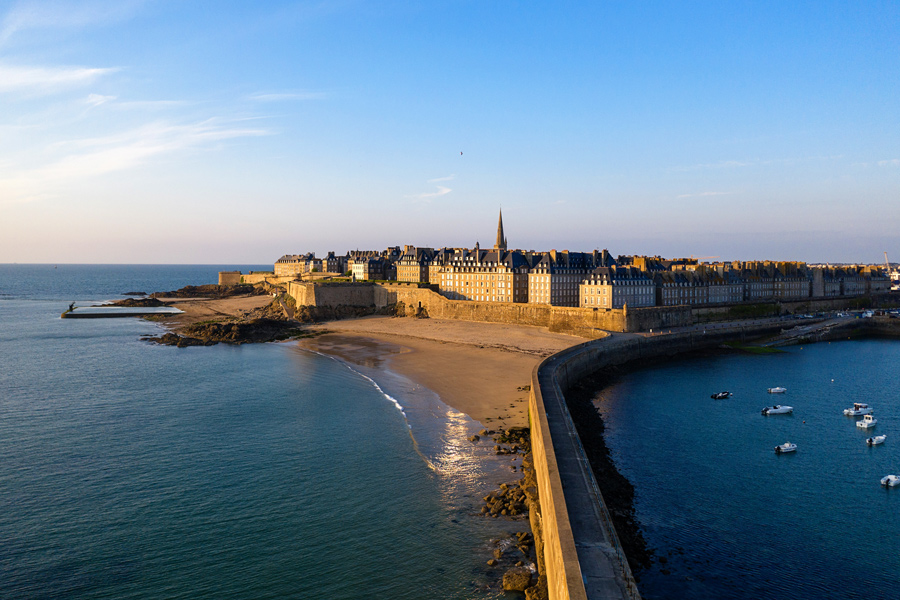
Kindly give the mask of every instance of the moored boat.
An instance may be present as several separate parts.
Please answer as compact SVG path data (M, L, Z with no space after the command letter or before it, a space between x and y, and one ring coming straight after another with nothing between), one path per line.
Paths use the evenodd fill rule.
M880 435L871 437L866 440L867 445L871 446L883 444L887 435Z
M778 454L793 452L797 451L797 445L793 443L787 442L786 443L775 447L775 453Z
M900 484L900 476L894 475L895 474L890 474L881 479L881 485L887 487L894 487Z
M713 399L724 399L728 398L732 396L732 393L728 391L723 391L721 392L715 393L711 395L712 400Z
M771 387L773 388L768 388L768 393L773 393L771 394L778 393L784 393L786 392L786 388L782 387Z
M870 414L866 414L864 418L856 423L857 427L862 428L870 428L876 426L877 420Z
M849 416L860 416L874 413L872 412L875 410L866 403L854 403L853 407L851 408L844 409L843 414Z
M762 409L761 414L765 416L775 414L788 414L793 412L793 407L789 406L777 405L776 405Z

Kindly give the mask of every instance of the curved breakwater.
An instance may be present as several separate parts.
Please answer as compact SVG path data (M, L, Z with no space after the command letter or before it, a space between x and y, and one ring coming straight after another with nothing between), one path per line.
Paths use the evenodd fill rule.
M716 346L730 339L778 333L777 327L754 331L747 328L731 331L719 331L713 335L688 333L646 339L635 336L613 336L609 339L585 343L555 355L535 369L534 384L540 386L532 400L533 418L533 439L536 463L542 463L546 475L541 479L542 464L536 464L541 485L542 508L545 502L545 488L551 491L544 512L545 559L548 564L548 578L558 584L554 587L551 583L551 598L589 598L597 596L584 582L591 582L581 571L587 561L579 560L576 539L583 527L572 528L573 521L586 515L568 514L558 506L562 497L571 505L573 496L587 494L593 484L586 475L582 484L564 487L552 477L553 472L561 470L558 464L561 438L571 437L571 433L564 430L557 435L548 435L542 440L535 433L536 426L542 424L547 431L547 415L543 413L547 393L561 393L602 369L644 359L656 359L676 356L681 353ZM612 570L619 569L623 580L616 582L622 597L637 596L636 590L630 589L622 553L617 551L614 530L611 537L607 532L607 542L614 550L606 554L612 558ZM858 323L870 335L878 330L875 322ZM605 515L600 511L586 517L602 523ZM658 589L653 589L648 597L689 597L677 594L673 596L657 595ZM663 438L655 437L653 442L664 448ZM888 324L883 333L892 334L893 324ZM570 449L566 452L575 455L580 454L580 448ZM836 336L855 334L845 329ZM566 409L563 420L571 420ZM764 586L762 597L780 597L766 595ZM542 457L539 446L547 452ZM546 472L552 476L548 482Z

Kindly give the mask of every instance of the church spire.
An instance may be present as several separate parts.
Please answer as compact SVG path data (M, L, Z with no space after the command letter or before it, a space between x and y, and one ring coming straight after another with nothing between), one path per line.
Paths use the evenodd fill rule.
M500 211L498 224L497 239L495 246L495 249L502 250L507 250L507 241L504 233L502 219L502 208Z

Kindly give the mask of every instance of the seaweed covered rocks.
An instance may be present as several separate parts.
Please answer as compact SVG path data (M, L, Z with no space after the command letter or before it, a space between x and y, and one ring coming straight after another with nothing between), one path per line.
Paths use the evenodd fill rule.
M482 514L493 517L506 516L512 517L527 514L526 495L517 483L510 484L502 483L499 490L493 491L483 498L485 505L481 510Z

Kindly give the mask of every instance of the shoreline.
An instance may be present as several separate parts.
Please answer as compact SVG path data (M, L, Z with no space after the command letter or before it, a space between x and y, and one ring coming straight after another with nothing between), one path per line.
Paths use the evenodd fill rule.
M533 367L544 357L581 342L581 338L550 333L539 329L479 323L383 317L368 317L313 325L305 328L315 336L297 341L301 347L331 355L367 368L390 370L437 394L441 401L489 429L528 426L527 401Z

